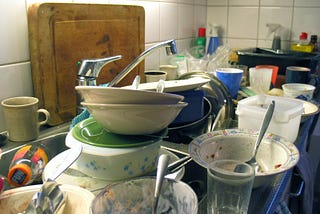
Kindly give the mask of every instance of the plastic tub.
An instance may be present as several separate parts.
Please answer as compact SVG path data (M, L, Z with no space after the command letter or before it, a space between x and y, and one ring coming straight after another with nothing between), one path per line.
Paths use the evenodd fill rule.
M260 127L268 106L273 99L275 102L275 110L271 122L267 131L285 138L290 142L294 142L298 134L301 118L303 111L303 105L301 101L290 98L272 96L264 95L256 95L239 101L236 113L238 116L239 128L258 130Z

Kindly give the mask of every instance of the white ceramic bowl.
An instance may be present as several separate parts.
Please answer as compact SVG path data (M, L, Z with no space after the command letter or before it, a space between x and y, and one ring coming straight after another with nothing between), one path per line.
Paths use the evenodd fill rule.
M85 102L91 103L112 104L175 104L183 100L184 98L183 96L174 94L166 93L160 93L152 91L140 90L129 89L121 88L110 87L88 86L76 86L75 88L83 97Z
M153 199L155 184L155 178L145 177L119 183L108 186L96 196L92 203L91 210L92 214L115 213L140 214L143 213L152 213ZM169 180L165 179L162 186L162 191L160 195L157 213L168 213L191 214L196 214L198 209L198 201L195 193L190 186L181 181Z
M307 99L305 100L310 100L313 98L313 94L315 89L315 86L307 84L297 83L286 83L288 84L283 84L282 87L284 96L287 97L298 98L296 97Z
M41 185L32 185L30 186L20 187L3 192L0 196L0 207L1 213L20 213L25 210L31 201L32 198L35 193L41 189ZM78 186L72 185L68 185L64 184L59 186L63 192L67 193L67 199L66 204L63 210L63 213L72 214L76 214L80 213L89 214L90 208L91 203L94 198L94 194L89 191L82 188Z
M88 190L96 194L106 187L108 185L109 185L115 182L102 179L94 178L83 173L80 170L76 163L74 163L64 172L58 177L55 181L60 184L65 184L76 185ZM58 167L64 162L65 158L67 158L71 151L71 149L69 149L60 153L51 159L46 166L42 174L42 182L46 181L52 173L56 171L57 167ZM165 154L169 155L170 159L170 164L180 159L173 153L165 149L160 148L159 154ZM176 180L181 180L185 173L185 169L183 166L181 169L169 175L170 178L174 178ZM115 181L118 182L120 181Z
M127 148L107 148L95 146L80 142L73 137L71 132L68 132L66 139L66 146L72 148L76 144L82 144L83 148L82 152L78 159L75 162L78 170L87 175L96 178L111 181L116 181L134 177L142 175L155 169L159 153L160 147L161 138L160 138L147 145Z
M212 132L202 135L194 139L189 145L189 152L195 161L202 166L206 168L213 160L220 159L233 159L243 161L248 161L252 157L253 148L258 132L244 129L226 129ZM261 168L256 175L254 182L254 188L262 186L270 182L277 174L282 173L296 165L299 159L299 152L295 145L281 137L268 133L267 133L262 141L258 150L256 159Z
M160 131L167 127L178 115L183 108L189 104L184 102L180 102L177 104L100 104L88 103L82 102L81 104L86 107L91 114L96 120L99 124L111 132L118 134L135 135L143 135L155 133Z

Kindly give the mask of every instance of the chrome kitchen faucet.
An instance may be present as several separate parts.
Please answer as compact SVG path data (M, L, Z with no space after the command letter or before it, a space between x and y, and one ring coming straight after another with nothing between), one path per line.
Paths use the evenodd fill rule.
M117 84L132 70L144 59L149 55L152 51L161 47L165 47L167 55L173 55L177 53L176 43L175 40L169 40L157 44L151 47L143 52L136 58L122 71L108 84L108 87L111 87Z

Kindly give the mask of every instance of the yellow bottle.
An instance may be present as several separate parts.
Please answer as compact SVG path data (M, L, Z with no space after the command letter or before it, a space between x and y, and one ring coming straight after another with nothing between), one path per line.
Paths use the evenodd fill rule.
M310 44L309 43L307 39L308 35L306 32L302 32L299 38L300 38L299 42L291 45L291 50L300 52L304 52L311 53L313 50L313 46Z

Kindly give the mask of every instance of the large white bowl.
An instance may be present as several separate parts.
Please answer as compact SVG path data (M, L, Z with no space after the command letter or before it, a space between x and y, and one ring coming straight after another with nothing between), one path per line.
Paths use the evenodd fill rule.
M258 132L244 129L225 129L204 134L194 139L189 145L189 151L191 156L197 163L206 168L213 161L217 159L231 159L243 161L248 161L252 157L253 148ZM267 133L262 141L258 150L256 159L261 168L256 175L254 182L254 188L262 186L272 181L275 175L282 173L296 165L299 159L299 152L296 146L283 138L273 134Z
M111 87L87 86L76 86L75 88L83 97L85 102L91 103L112 104L175 104L183 100L184 98L183 96L174 94L166 93L160 93L152 91L139 90L120 88Z
M66 139L66 146L71 148L77 144L82 144L83 148L82 152L79 157L74 163L77 167L78 170L87 175L92 177L109 181L117 181L139 176L147 173L155 169L159 153L160 147L161 138L153 141L149 144L141 146L125 148L114 148L100 147L81 142L77 140L72 136L72 132L68 132Z
M30 186L20 187L3 192L0 196L0 207L1 213L22 213L27 207L31 201L33 196L36 192L40 190L41 185L32 185ZM64 184L59 186L63 192L67 195L67 199L66 204L63 210L62 214L79 214L77 213L90 214L90 208L91 202L94 198L94 194L89 191L78 186L72 185Z
M99 124L111 132L118 134L133 135L143 135L155 133L160 131L167 127L178 115L183 108L189 104L184 102L180 102L177 104L98 104L82 102L81 104L86 107L91 114L96 120Z
M152 210L154 199L155 178L145 177L113 184L108 186L96 196L92 203L91 210L92 214L119 213L133 214L152 213ZM191 214L196 214L198 210L198 202L196 194L189 185L181 181L169 180L165 179L162 185L162 190L160 194L157 213L168 213Z
M315 89L315 86L309 84L295 83L287 83L282 85L283 93L285 97L297 98L302 98L307 100L311 100L313 98L313 94Z

